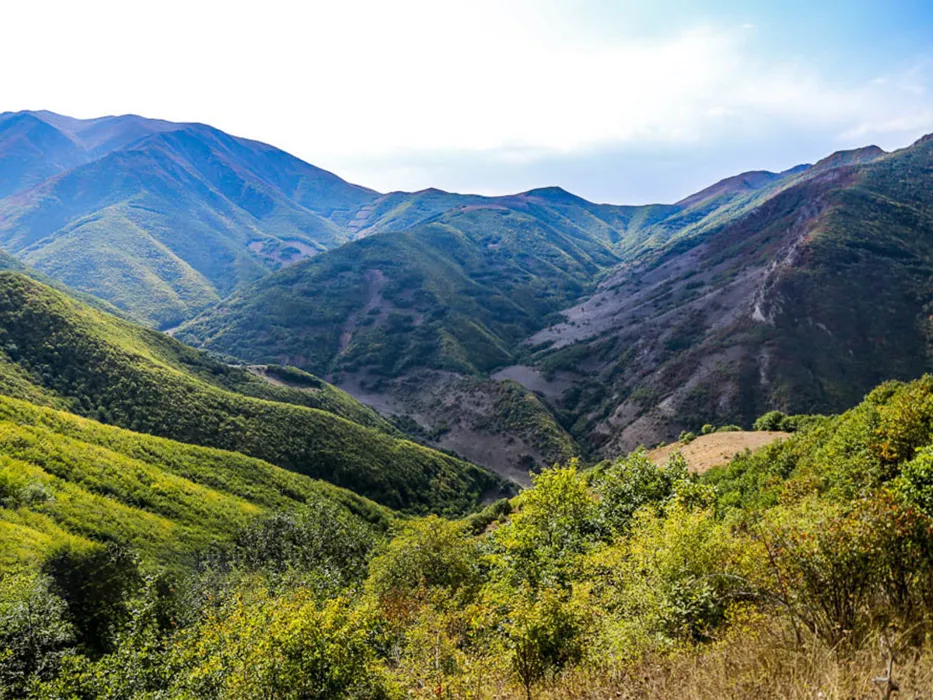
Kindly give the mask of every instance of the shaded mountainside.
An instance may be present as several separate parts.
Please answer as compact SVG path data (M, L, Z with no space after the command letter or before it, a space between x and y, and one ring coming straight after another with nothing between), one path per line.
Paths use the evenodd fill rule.
M326 217L340 219L377 195L264 144L233 137L205 125L168 123L129 116L79 121L43 112L0 115L0 245L21 259L72 287L98 296L156 326L176 325L240 286L286 264L344 242L348 233Z
M927 138L909 148L881 157L875 148L835 155L764 194L730 220L691 237L676 240L661 253L620 268L602 282L596 293L564 313L564 321L534 335L528 342L535 352L533 363L544 375L569 374L575 385L558 400L559 412L575 422L572 432L606 455L671 438L683 428L697 430L704 422L750 424L755 417L774 407L790 413L836 412L856 403L869 388L889 378L915 378L930 368L928 315L933 296L933 144Z
M501 482L477 467L407 441L374 412L315 377L282 368L270 368L271 374L285 378L276 385L244 369L226 366L162 334L96 311L17 273L0 273L0 387L8 395L66 410L126 428L189 443L237 451L348 488L390 507L415 511L463 512L477 505L487 492L497 492Z

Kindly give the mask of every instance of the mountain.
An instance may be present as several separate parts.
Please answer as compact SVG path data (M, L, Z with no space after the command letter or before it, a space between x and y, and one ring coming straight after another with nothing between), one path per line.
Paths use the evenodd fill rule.
M363 238L273 274L235 294L181 327L177 336L185 342L252 361L290 364L320 374L396 420L399 425L433 445L454 451L525 484L529 467L538 467L591 451L591 439L570 407L581 383L576 375L557 370L544 376L532 357L536 349L527 340L562 320L559 314L594 292L600 280L615 270L721 227L807 172L804 166L782 173L752 173L727 180L675 205L619 206L594 204L554 186L500 198L450 194L439 190L383 195L361 208L349 225ZM593 361L579 353L574 363ZM522 407L521 421L510 408Z
M178 331L179 339L250 361L287 363L320 374L398 417L411 429L413 420L439 446L456 451L525 482L529 466L552 463L577 453L572 441L539 399L516 384L507 386L484 377L493 369L512 363L519 344L553 315L589 289L597 275L621 261L614 248L625 233L613 208L603 209L555 188L502 198L469 198L466 205L452 195L435 193L430 196L457 205L402 232L377 233L280 271L235 294Z
M371 410L311 375L280 367L255 368L257 374L218 362L164 335L95 310L18 273L0 272L0 393L65 410L133 430L192 444L236 451L347 488L390 507L410 511L464 512L503 485L493 475L465 462L409 442Z
M613 454L637 445L668 439L683 429L696 430L706 422L747 424L771 408L793 413L837 412L856 403L869 388L888 378L915 378L931 368L929 311L933 296L933 142L928 138L890 155L873 148L835 154L775 187L759 192L730 219L606 276L595 293L563 313L564 320L532 336L527 343L535 349L530 363L546 376L574 382L574 390L561 396L560 408L576 421L572 432L603 454Z
M434 434L454 425L465 442L497 444L482 426L504 424L490 396L499 382L515 382L540 403L554 436L585 455L612 456L642 444L672 440L683 429L697 430L706 422L748 424L773 407L794 413L839 411L855 403L869 388L888 378L914 378L930 368L926 316L931 297L929 138L890 155L875 146L836 153L811 166L800 166L781 173L750 172L722 181L675 204L628 207L592 204L554 187L508 197L458 199L439 190L374 199L353 221L368 237L271 275L186 324L179 333L188 342L255 361L292 363L328 377L364 401ZM507 474L532 459L540 463L560 451L547 447L494 458L473 456ZM471 390L454 388L465 378L485 387L483 400L470 402ZM504 430L509 439L523 441L522 433Z
M874 146L841 152L782 172L752 171L729 177L674 204L623 206L592 203L555 186L497 198L430 190L381 194L353 185L266 145L232 137L208 126L119 117L82 121L39 112L0 115L5 195L0 201L0 245L53 279L112 302L152 325L170 327L182 341L259 365L291 365L324 378L381 412L398 430L527 483L527 471L575 455L614 455L637 444L669 440L706 422L747 424L770 407L796 412L841 410L883 379L916 376L927 368L924 324L927 202L922 193L929 174L921 163L926 141L891 155ZM853 274L876 285L874 298L848 286ZM866 305L853 316L852 299Z
M0 114L0 246L42 272L79 290L96 295L148 323L162 327L174 325L245 284L283 265L347 241L349 233L336 223L376 196L375 192L354 185L265 144L233 137L205 125L172 123L129 116L77 120L45 112Z

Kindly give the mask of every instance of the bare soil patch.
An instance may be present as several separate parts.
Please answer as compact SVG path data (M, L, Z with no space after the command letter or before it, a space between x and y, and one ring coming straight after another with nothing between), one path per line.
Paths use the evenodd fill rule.
M714 467L726 464L737 454L742 453L747 449L753 451L772 443L777 440L789 437L789 433L774 431L738 431L732 432L716 433L700 436L688 444L677 442L651 450L648 454L649 458L657 464L662 464L674 453L679 450L687 462L690 471L701 474Z

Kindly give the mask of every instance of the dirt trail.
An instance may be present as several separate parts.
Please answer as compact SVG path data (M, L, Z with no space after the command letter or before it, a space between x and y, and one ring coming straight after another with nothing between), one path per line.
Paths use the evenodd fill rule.
M789 437L788 433L773 431L738 431L701 435L687 445L677 442L649 451L648 457L658 465L667 461L668 457L676 451L680 451L687 462L690 471L701 474L714 467L726 464L737 454L743 452L747 449L754 451L777 440Z

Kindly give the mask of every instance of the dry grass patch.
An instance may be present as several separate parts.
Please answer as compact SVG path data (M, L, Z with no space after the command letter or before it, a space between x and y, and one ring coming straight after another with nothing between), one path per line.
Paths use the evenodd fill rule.
M789 437L789 433L774 431L735 431L702 435L687 444L676 442L652 450L647 454L653 462L662 466L674 452L680 451L685 459L691 472L702 473L714 467L726 464L736 455L747 450L754 451L777 440Z

